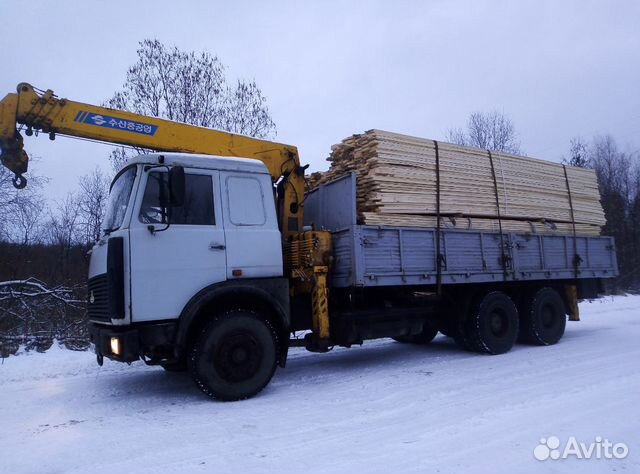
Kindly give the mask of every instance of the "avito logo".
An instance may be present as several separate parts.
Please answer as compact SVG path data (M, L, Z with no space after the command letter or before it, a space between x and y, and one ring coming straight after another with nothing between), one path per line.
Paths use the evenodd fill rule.
M565 459L573 457L577 459L623 459L627 456L629 451L628 446L624 443L613 443L608 439L600 436L596 436L594 441L590 443L579 442L574 436L569 437L564 447L561 447L561 442L559 438L555 436L540 439L540 444L536 446L533 452L535 458L539 461Z

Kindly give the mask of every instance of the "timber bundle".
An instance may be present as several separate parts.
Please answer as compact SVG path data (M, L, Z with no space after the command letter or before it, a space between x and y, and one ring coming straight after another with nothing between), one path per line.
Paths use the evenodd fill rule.
M572 233L584 235L598 235L606 220L600 202L596 176L593 170L578 168L526 157L439 142L377 130L370 130L363 134L352 136L333 146L330 158L330 168L327 172L311 174L307 184L310 191L351 171L357 174L357 211L359 224L435 227L440 219L440 227L513 232L553 233Z

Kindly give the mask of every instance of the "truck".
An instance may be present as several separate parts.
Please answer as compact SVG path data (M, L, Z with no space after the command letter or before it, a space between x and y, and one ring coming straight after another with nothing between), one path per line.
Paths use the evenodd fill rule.
M105 358L126 363L140 360L170 371L189 371L198 388L210 398L227 401L253 397L269 383L277 367L285 368L289 348L299 346L315 352L326 352L336 346L350 347L374 338L392 338L406 344L428 344L440 331L468 350L491 355L507 353L517 341L540 345L553 345L562 338L567 320L579 320L577 301L601 295L605 280L618 274L614 239L606 236L554 235L412 227L361 225L356 219L356 177L352 172L305 194L305 167L300 164L297 147L64 99L22 83L0 102L0 143L2 164L14 173L14 186L25 187L28 164L22 134L48 133L50 140L62 135L153 150L130 160L116 175L111 184L103 234L91 250L87 288L87 311L91 339L99 365Z

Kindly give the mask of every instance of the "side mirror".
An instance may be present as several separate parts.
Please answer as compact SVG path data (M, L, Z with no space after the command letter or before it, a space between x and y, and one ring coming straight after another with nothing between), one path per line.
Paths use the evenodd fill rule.
M185 190L185 177L184 168L181 166L173 166L169 172L169 180L170 202L172 206L181 206L184 204Z

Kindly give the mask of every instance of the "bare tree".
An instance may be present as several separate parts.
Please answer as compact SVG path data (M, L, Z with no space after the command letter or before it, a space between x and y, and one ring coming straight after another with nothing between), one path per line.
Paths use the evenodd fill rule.
M70 257L73 249L83 242L83 234L81 222L79 199L75 193L69 192L64 199L56 203L57 208L55 212L50 212L49 218L46 225L47 235L47 243L51 245L59 272L63 281L68 281L75 263Z
M106 211L106 207L109 191L109 180L97 166L93 172L81 177L79 181L79 192L77 196L77 203L80 215L80 225L82 229L82 235L83 243L88 244L96 241L100 238L102 230L102 222Z
M44 210L45 204L40 192L42 186L47 180L35 173L30 177L30 186L22 190L15 189L12 183L12 174L5 166L0 166L0 241L20 242L31 243L35 239Z
M563 163L572 166L583 168L590 168L592 164L589 155L589 145L579 137L575 137L570 140L569 158L562 158Z
M12 201L11 210L5 217L7 225L5 237L8 241L20 244L24 246L28 246L39 243L43 238L42 220L46 207L44 199L37 193L17 194Z
M517 138L514 125L511 119L503 113L496 111L492 111L487 113L477 112L472 113L469 117L466 130L459 128L450 129L447 135L447 140L456 144L468 146L472 146L480 148L517 154L521 153L520 144Z
M147 39L141 42L137 52L138 60L127 72L125 85L105 104L110 107L191 124L262 138L275 137L276 129L266 104L266 99L254 81L239 80L231 86L227 80L225 67L217 57L205 52L198 53L182 51L175 47L167 47L159 41ZM131 153L127 149L121 148L111 154L110 159L115 169L119 169ZM145 150L135 150L139 153Z
M224 100L224 104L220 120L207 126L241 134L261 138L269 138L275 136L275 125L266 106L266 101L255 81L246 82L238 80L234 88L228 88Z
M617 280L618 286L626 288L632 287L640 283L640 226L638 219L640 208L640 201L638 185L640 178L640 162L637 154L620 150L615 139L611 135L595 136L592 144L588 149L588 160L597 173L601 199L607 222L603 229L603 233L615 237L616 249L620 271L620 276Z
M3 166L0 166L0 240L8 240L9 231L8 218L11 214L12 206L14 205L17 194L13 188L11 181L12 177L8 169Z
M630 195L632 181L631 177L632 167L632 159L631 154L620 151L614 138L611 135L595 136L590 152L590 159L599 177L599 184L604 192L615 192L626 198Z
M50 213L47 225L47 240L49 244L56 246L62 249L70 249L81 240L80 219L80 210L79 201L77 197L73 192L69 192L63 200L56 202L57 211Z

